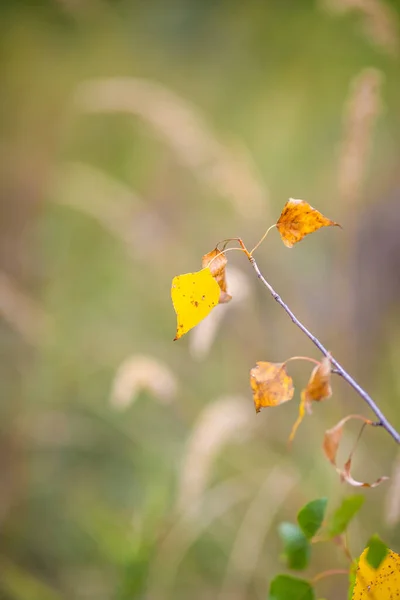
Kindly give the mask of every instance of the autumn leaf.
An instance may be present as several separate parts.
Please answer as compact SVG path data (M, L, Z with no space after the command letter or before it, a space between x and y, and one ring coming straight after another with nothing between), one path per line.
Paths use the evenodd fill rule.
M350 457L346 462L343 468L343 472L340 472L341 479L345 481L354 487L358 487L371 488L377 487L381 483L389 479L389 477L385 476L379 477L376 481L372 483L362 482L355 480L352 476L350 472L351 468L351 464L352 458Z
M323 357L320 363L316 366L312 372L307 386L304 391L307 401L321 401L331 397L332 393L332 389L330 384L331 370L331 363L329 357Z
M210 269L206 268L194 273L189 273L177 276L173 279L171 289L171 296L174 308L177 315L177 331L174 340L177 340L205 318L218 303L220 295L220 289L218 284L212 275Z
M225 269L228 262L225 253L216 248L202 257L202 267L204 268L209 267L212 275L220 287L220 293L219 302L220 304L229 302L232 297L227 291L226 273Z
M255 367L250 370L250 384L253 391L253 396L256 412L259 412L261 408L265 407L276 406L292 399L294 393L293 380L286 372L285 363L273 363L260 361L256 363Z
M305 415L307 403L307 400L305 396L304 389L301 394L301 400L299 406L299 414L297 419L292 428L289 438L289 445L291 444L294 438L298 428L302 421Z
M372 421L360 415L349 415L340 421L332 428L324 432L323 449L325 455L334 467L340 476L341 480L346 482L355 487L364 487L373 488L389 478L385 476L382 476L372 483L360 482L354 479L350 473L352 458L354 450L351 453L342 470L337 465L336 458L338 449L342 438L344 424L351 419L357 419L362 421L366 425L372 425Z
M377 569L375 569L368 563L367 556L369 548L366 548L360 556L357 569L353 591L352 600L389 600L396 597L400 589L400 555L390 550Z
M323 227L328 226L340 226L339 224L325 217L317 210L310 206L305 200L294 199L290 198L284 207L276 225L283 242L287 247L292 248L294 244L300 241L307 235L314 232Z
M289 444L293 441L298 428L302 421L306 413L306 411L311 412L311 408L310 408L312 401L320 401L329 398L332 394L332 389L330 384L331 370L331 363L328 357L323 357L320 363L313 370L306 388L302 391L298 417L292 428L289 438Z

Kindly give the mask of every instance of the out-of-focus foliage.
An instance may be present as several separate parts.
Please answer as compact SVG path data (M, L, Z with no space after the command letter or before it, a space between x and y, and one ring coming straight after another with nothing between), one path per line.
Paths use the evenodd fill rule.
M0 7L0 399L0 519L1 527L0 596L6 600L67 599L265 598L280 565L276 522L290 521L304 502L321 494L338 499L344 492L319 450L324 432L347 413L363 411L360 400L338 379L334 398L303 423L291 455L286 447L287 423L295 419L297 401L255 416L247 372L263 355L278 363L290 355L311 354L310 346L256 280L245 257L231 252L232 280L240 283L229 304L215 307L208 319L221 318L217 337L204 330L205 344L190 334L174 344L175 320L170 301L171 277L200 268L199 258L223 238L240 235L251 249L291 196L303 198L342 224L343 231L322 230L288 252L276 235L267 236L257 262L292 308L363 383L392 422L398 418L400 325L398 306L398 173L400 149L399 8L396 2L375 0L368 14L349 0L260 2L161 0L42 0L38 2L8 0ZM394 550L400 542L397 521L386 527L384 506L399 490L386 484L365 492L367 499L351 538L355 556L376 530ZM368 480L392 469L396 449L389 436L371 426L357 451L357 474ZM318 594L333 599L344 597L346 584L328 579L319 584ZM329 567L331 551L321 547L311 567L317 572ZM341 441L347 453L358 430L350 424Z

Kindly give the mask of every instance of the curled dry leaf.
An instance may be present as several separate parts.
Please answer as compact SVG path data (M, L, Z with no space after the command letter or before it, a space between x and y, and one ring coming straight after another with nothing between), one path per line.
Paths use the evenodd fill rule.
M324 436L323 447L324 454L334 467L340 476L341 480L346 482L355 487L366 487L373 488L389 478L385 476L381 477L371 484L369 483L356 481L352 476L350 472L353 452L350 455L342 470L337 465L336 458L339 445L342 437L344 424L351 419L356 419L361 420L364 424L369 425L373 424L372 420L367 419L361 415L348 415L340 421L332 428L326 431Z
M177 315L177 331L174 340L178 339L205 318L218 303L220 295L220 290L219 286L211 273L210 269L206 268L194 273L189 273L177 276L173 279L171 289L171 296L174 308Z
M219 302L220 304L229 302L232 297L227 291L226 273L225 269L228 262L225 253L216 248L202 257L202 267L204 268L209 267L212 275L220 287L220 293Z
M250 370L250 384L253 391L253 396L256 412L259 412L261 408L265 407L276 406L292 399L294 392L293 381L286 371L285 363L273 363L260 361L256 363L255 367Z
M331 374L331 363L329 357L323 357L319 365L316 366L312 372L307 386L304 391L307 401L321 401L325 399L330 398L332 394L332 390L330 382Z
M377 569L370 566L367 560L368 547L366 548L360 556L358 563L353 591L352 600L390 600L398 597L398 592L400 589L400 555L390 550L387 555Z
M311 414L311 405L312 401L321 401L332 396L332 390L330 382L331 374L331 363L329 357L323 357L320 363L313 370L306 388L302 391L298 417L292 429L289 439L290 444L293 440L297 430L303 419L307 410Z
M328 226L340 226L339 224L323 216L319 211L315 209L303 200L290 198L284 207L276 225L283 242L287 247L292 248L294 244L300 241L307 235L314 232L323 227Z
M381 483L389 479L389 477L385 476L380 477L376 481L372 483L360 482L354 479L350 473L352 457L350 457L344 465L343 470L340 474L342 481L345 481L354 487L359 487L372 488L376 487Z

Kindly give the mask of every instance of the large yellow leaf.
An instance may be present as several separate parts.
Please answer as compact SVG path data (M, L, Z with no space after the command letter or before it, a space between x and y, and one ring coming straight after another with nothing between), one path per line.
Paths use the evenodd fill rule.
M353 592L352 600L394 600L400 597L400 555L392 551L390 551L379 567L375 569L370 566L366 559L368 548L366 548L361 555L359 560Z
M220 288L217 282L213 277L209 268L205 268L200 271L177 276L173 279L171 289L171 296L174 308L177 315L177 331L174 340L178 339L205 318L218 303L220 295Z

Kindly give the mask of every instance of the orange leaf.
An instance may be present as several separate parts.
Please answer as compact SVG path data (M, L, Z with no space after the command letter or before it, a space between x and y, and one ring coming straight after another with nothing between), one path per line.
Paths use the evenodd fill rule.
M294 199L290 198L284 207L276 225L283 242L287 247L292 248L294 244L300 241L307 235L314 232L322 227L329 226L340 226L339 224L325 217L317 210L312 207L304 200Z
M320 401L331 397L332 393L332 389L330 384L331 370L331 363L328 357L323 357L319 365L316 366L312 372L307 386L304 391L307 401Z
M276 406L292 399L294 393L293 380L287 373L284 363L261 362L256 363L255 367L250 370L250 384L253 391L253 396L256 412L259 412L262 407Z
M346 422L351 419L357 419L362 421L368 425L372 425L372 421L360 415L349 415L340 421L332 428L326 431L324 436L323 447L324 454L334 467L340 476L341 480L346 482L355 487L368 487L373 488L389 478L385 476L379 478L372 484L356 481L350 473L353 450L351 453L342 470L337 466L336 459L337 453L343 432L343 427Z
M216 248L202 257L202 268L209 266L212 275L220 287L220 293L219 302L220 304L229 302L232 297L227 291L226 273L225 270L228 261L225 254Z
M304 417L307 410L310 415L311 413L311 401L319 401L328 398L332 395L332 391L330 383L331 369L330 359L324 356L320 363L313 370L306 388L301 392L301 401L299 405L299 415L295 423L292 428L289 438L289 445L293 440L298 428Z

